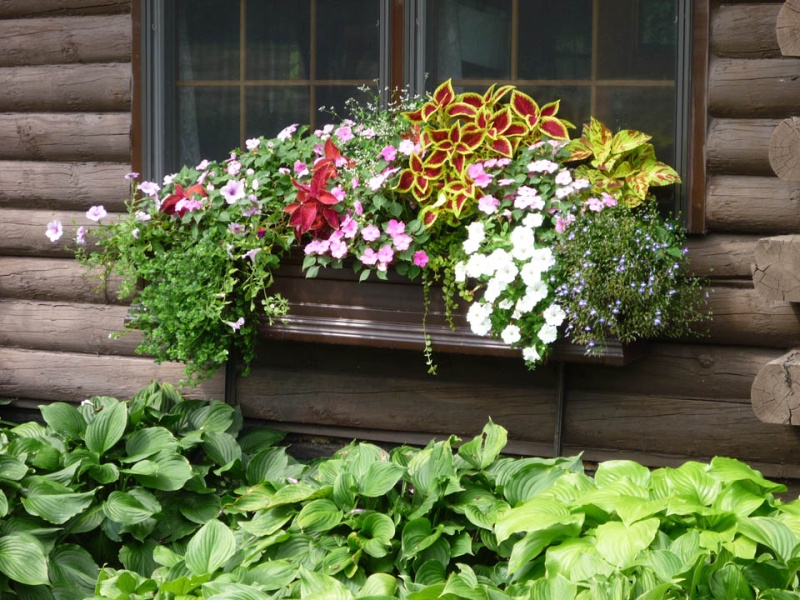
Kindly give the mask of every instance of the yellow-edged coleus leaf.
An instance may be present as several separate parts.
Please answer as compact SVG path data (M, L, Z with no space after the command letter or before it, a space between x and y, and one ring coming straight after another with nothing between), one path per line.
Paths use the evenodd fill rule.
M426 129L421 136L422 147L427 148L433 146L440 146L444 144L450 143L449 137L450 133L450 129Z
M446 207L448 212L458 219L461 215L466 205L471 201L475 201L475 187L473 183L469 183L457 180L447 183L443 190L447 196L448 200Z
M504 85L499 88L496 88L496 84L494 84L488 88L484 94L482 99L484 105L493 105L500 101L508 92L515 88L511 85Z
M551 102L546 104L541 107L541 115L551 117L556 115L560 107L560 100L555 100L557 101Z
M553 117L542 116L540 120L540 128L542 132L546 134L551 138L557 140L569 140L569 135L568 128L570 124L569 122Z
M478 108L469 103L456 101L448 107L448 113L450 117L459 118L474 119L478 112Z
M589 124L584 127L584 137L586 137L592 149L595 159L591 162L594 166L599 167L607 162L612 150L613 134L604 124L592 116Z
M514 149L513 145L509 139L505 137L502 137L497 139L491 140L490 145L491 149L498 154L505 157L512 158Z
M611 151L616 154L620 154L638 147L646 143L651 139L650 135L634 130L621 130L613 137Z
M452 128L457 130L458 141L455 145L454 151L460 154L472 154L483 142L487 134L474 124L468 124L462 127L458 123Z
M537 128L541 115L540 106L528 95L518 90L513 90L511 98L510 105L512 109L527 125L531 129Z
M423 170L428 178L435 179L441 175L441 169L451 154L447 151L436 147L434 147L430 153L426 156L424 161ZM434 174L433 169L438 170L438 172Z

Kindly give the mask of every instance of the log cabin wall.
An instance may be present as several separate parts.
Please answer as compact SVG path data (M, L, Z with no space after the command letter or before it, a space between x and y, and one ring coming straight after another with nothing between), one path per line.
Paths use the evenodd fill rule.
M128 188L123 176L131 169L131 54L132 30L129 0L0 0L0 397L16 399L16 405L33 407L48 399L77 402L92 395L130 396L154 378L179 381L181 368L177 365L154 365L151 360L134 355L135 336L112 340L108 335L120 329L128 307L113 300L115 295L97 290L97 281L85 277L69 248L76 226L93 224L83 215L90 206L101 204L109 211L123 211ZM58 243L51 243L43 234L49 221L61 219L66 233ZM204 387L188 391L192 395L222 398L221 376Z
M800 327L797 303L768 301L752 289L751 262L760 237L799 232L800 184L778 180L769 164L769 141L776 126L800 107L800 59L782 57L774 30L782 2L715 2L707 3L710 39L706 98L707 134L699 163L707 172L705 187L693 192L704 205L706 234L691 238L694 270L711 277L710 300L715 315L707 338L679 343L655 342L645 358L622 368L574 364L552 364L530 373L515 359L438 353L439 376L428 376L421 352L323 344L286 340L265 340L251 376L235 380L236 396L246 415L304 435L305 443L354 437L390 442L425 442L435 435L474 435L490 417L510 430L512 451L542 455L584 453L585 459L632 458L653 466L720 455L740 457L771 476L800 478L800 433L793 427L761 423L751 407L751 385L762 367L799 343ZM128 397L152 378L178 379L178 366L158 366L132 353L137 339L110 340L107 335L119 328L127 307L92 289L64 243L52 244L44 237L45 225L55 217L67 224L88 224L83 213L94 203L119 211L127 189L122 177L130 168L131 18L126 0L0 0L0 396L18 399L16 404L28 407L51 399L77 402L94 393ZM191 395L221 398L223 383L217 378Z

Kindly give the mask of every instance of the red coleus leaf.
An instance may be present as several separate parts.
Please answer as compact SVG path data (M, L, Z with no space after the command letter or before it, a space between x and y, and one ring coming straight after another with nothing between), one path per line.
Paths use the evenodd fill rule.
M560 99L555 101L547 104L541 107L540 111L542 117L549 116L555 116L559 109L560 105Z
M414 124L424 123L424 119L421 107L419 110L413 111L403 112L402 115L405 119Z
M434 92L432 97L434 102L439 106L446 106L453 102L455 97L455 93L452 87L452 82L449 78L448 80L439 85Z
M195 184L186 189L179 184L175 184L175 192L167 197L160 206L159 211L167 215L171 215L176 213L176 206L181 200L190 199L195 196L207 197L207 193L201 184ZM183 208L177 212L178 216L182 217L187 209Z
M541 131L542 131L552 138L558 140L568 140L569 138L568 130L565 124L559 119L552 117L542 117L541 122Z
M416 178L415 173L409 169L405 169L405 170L401 172L396 188L400 193L406 193L410 191L414 185Z
M317 218L317 204L305 203L307 204L302 204L295 210L293 212L290 219L290 223L295 229L296 234L299 236L308 231L312 230L313 227Z
M426 147L433 145L437 145L447 141L450 131L449 129L430 129L423 132L422 137L423 145Z
M476 126L474 125L466 125L460 132L460 139L456 151L462 154L474 152L481 144L485 137L485 132Z
M493 151L505 157L512 158L513 154L513 146L508 139L503 137L493 140L490 145Z
M508 107L499 111L491 118L490 125L492 129L496 130L497 134L504 134L511 125L512 123L512 118L511 111Z
M513 90L511 100L511 107L513 111L523 119L532 128L537 125L540 117L540 109L537 103L529 96L517 90Z
M476 107L464 102L454 102L449 107L449 115L454 118L463 117L470 119L474 118L478 111Z
M463 154L454 154L451 159L451 164L455 172L459 173L463 173L465 166L466 160L466 156Z
M484 98L479 94L472 92L465 92L456 97L456 103L464 103L469 105L477 109L481 108L484 104Z

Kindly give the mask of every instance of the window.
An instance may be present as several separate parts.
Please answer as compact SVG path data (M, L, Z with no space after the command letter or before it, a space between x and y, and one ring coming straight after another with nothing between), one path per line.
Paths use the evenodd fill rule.
M542 103L561 98L560 115L578 125L595 115L613 129L632 128L652 133L659 157L676 167L686 180L688 158L691 3L687 0L538 0L248 0L221 3L215 0L140 0L134 7L142 24L143 149L146 160L142 167L149 177L158 177L182 164L199 162L200 158L219 158L254 135L273 135L290 122L317 124L325 119L316 108L333 105L341 112L345 98L356 95L358 86L388 87L404 85L417 92L433 89L440 82L451 77L457 89L483 91L490 83L512 83ZM673 188L661 200L674 207L680 199Z

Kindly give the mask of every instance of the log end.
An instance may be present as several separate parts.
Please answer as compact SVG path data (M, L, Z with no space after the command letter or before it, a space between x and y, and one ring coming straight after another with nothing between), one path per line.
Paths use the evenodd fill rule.
M769 362L758 372L751 388L751 401L755 414L762 422L776 424L800 426L800 348L796 348L779 358Z
M769 163L775 173L782 181L800 181L800 117L791 117L780 122L771 135L769 146Z
M784 3L779 12L776 25L776 34L779 47L783 56L795 57L800 56L800 3L793 1L788 1Z
M752 273L755 290L767 300L789 302L800 302L800 235L785 235L760 239L755 246L755 260Z

